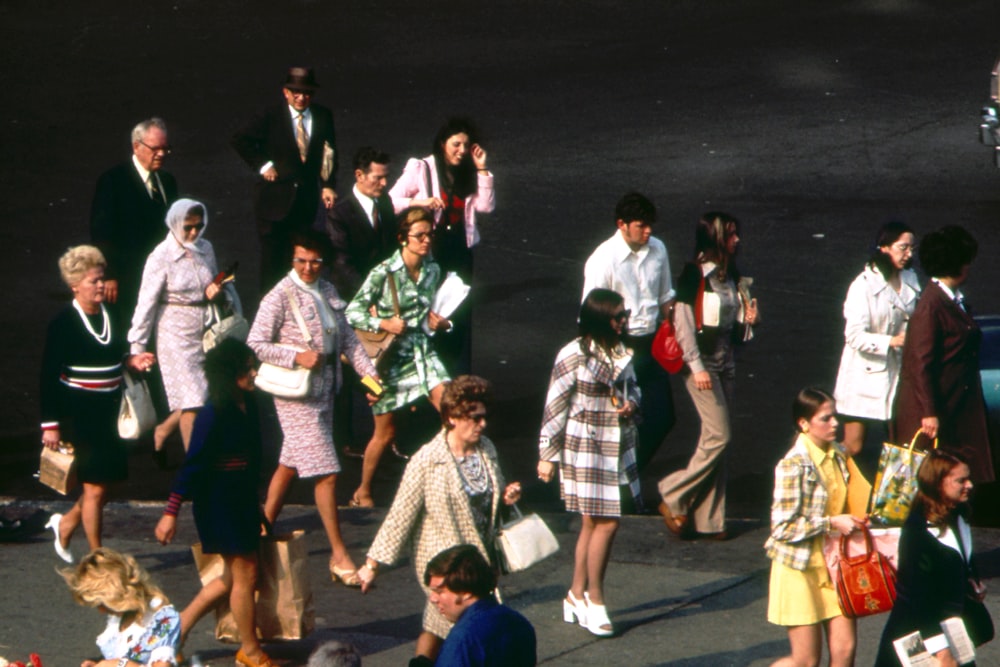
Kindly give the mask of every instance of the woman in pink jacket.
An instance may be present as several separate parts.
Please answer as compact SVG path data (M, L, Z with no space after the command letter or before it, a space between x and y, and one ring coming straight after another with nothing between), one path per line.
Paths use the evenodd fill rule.
M477 213L491 213L495 207L493 175L487 167L487 153L479 143L478 131L470 120L465 118L451 118L438 131L432 144L432 154L422 158L412 158L407 161L403 173L389 192L397 214L412 205L431 209L435 218L432 254L444 274L455 271L467 284L471 281L473 270L472 248L481 240L477 224ZM438 351L452 376L469 372L471 348L471 307L465 302L451 318L454 328L451 335L436 340Z

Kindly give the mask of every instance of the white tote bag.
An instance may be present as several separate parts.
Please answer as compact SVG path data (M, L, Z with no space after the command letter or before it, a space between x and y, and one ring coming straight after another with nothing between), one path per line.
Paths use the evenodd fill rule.
M145 432L153 428L156 424L156 411L145 379L133 380L129 371L125 369L123 376L125 386L122 393L118 422L118 431L121 438L127 440L136 440Z
M499 553L503 561L502 565L505 572L517 572L525 569L559 551L559 544L551 530L537 514L522 515L515 504L513 510L517 518L503 525L496 540Z

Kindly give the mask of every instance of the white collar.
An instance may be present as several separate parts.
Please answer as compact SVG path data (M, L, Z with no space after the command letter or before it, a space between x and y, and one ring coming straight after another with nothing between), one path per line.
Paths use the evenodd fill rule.
M964 561L968 562L971 556L972 548L972 539L971 530L968 524L963 517L959 516L957 519L957 524L961 538L961 544L957 538L955 532L951 526L946 526L944 531L941 535L938 528L928 523L927 528L928 532L938 540L941 544L954 550L962 556Z
M372 210L375 204L375 200L360 192L356 184L353 188L353 193L358 201L362 208L371 220L371 216Z
M613 240L614 248L613 248L616 261L623 262L629 257L633 255L637 257L641 260L649 253L649 243L645 244L638 250L633 250L625 240L622 234L621 230L616 230Z
M296 109L290 105L287 105L292 119L296 120L299 115L301 114L303 118L303 121L307 121L311 119L311 108L307 108L301 112Z
M954 301L963 296L960 289L951 290L953 289L943 283L937 278L932 278L932 281L937 284L946 295L953 301Z
M144 168L139 161L136 155L133 152L132 158L132 162L134 167L137 171L143 183L147 183L149 179L151 172Z

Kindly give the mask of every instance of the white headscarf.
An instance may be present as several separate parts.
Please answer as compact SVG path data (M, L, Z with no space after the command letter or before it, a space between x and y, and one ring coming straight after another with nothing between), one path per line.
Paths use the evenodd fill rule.
M202 236L207 228L208 220L207 207L202 203L192 199L182 198L173 203L166 214L165 223L173 236L183 247L196 252L203 252ZM204 211L202 221L204 225L193 242L186 242L183 226L189 210L199 205Z

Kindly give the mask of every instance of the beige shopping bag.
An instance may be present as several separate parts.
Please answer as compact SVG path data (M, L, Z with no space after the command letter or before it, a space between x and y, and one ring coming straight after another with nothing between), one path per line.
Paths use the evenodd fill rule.
M305 531L299 530L291 533L262 537L259 555L255 613L258 637L263 640L295 640L305 638L315 627L313 600L307 572L307 552L305 544ZM222 576L223 560L219 554L202 554L200 542L191 548L202 585ZM216 608L216 639L239 644L240 639L228 601L224 599Z
M60 448L56 451L43 446L40 457L38 478L41 483L61 494L65 495L77 486L77 480L74 451L71 443L60 443Z

